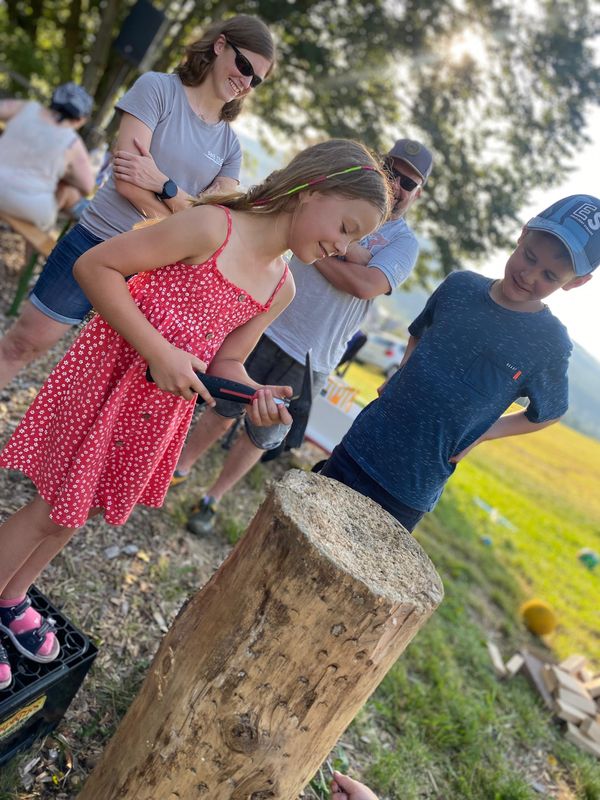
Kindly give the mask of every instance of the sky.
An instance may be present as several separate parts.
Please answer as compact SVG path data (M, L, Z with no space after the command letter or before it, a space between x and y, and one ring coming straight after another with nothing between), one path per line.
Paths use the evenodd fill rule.
M600 268L598 268L591 281L582 287L567 292L560 290L544 300L552 311L566 326L571 337L591 354L600 362ZM561 198L573 194L590 194L600 198L600 112L598 108L589 118L587 133L593 141L580 151L573 164L573 168L553 189L537 192L530 205L523 209L522 216L524 222ZM482 271L489 276L500 277L508 254L499 253L494 255Z

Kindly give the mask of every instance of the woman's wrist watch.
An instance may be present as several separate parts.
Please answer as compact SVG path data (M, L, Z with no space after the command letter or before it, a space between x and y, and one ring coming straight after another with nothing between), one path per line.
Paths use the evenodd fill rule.
M178 191L178 187L176 183L171 179L167 179L164 184L161 192L155 193L157 198L162 201L166 200L171 199L177 195Z

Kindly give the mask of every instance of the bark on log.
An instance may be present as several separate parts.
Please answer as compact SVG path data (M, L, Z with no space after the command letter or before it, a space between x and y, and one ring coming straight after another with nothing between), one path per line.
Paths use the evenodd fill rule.
M187 603L164 639L141 690L79 796L80 800L263 800L293 800L306 785L373 690L442 600L444 590L434 567L414 538L376 504L334 480L293 470L271 489L244 537L208 584Z

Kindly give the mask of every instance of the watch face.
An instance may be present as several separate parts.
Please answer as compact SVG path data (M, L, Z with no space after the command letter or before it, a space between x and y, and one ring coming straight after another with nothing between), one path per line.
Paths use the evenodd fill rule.
M177 194L178 188L176 184L173 180L170 179L165 182L160 196L164 199L169 199L173 198Z

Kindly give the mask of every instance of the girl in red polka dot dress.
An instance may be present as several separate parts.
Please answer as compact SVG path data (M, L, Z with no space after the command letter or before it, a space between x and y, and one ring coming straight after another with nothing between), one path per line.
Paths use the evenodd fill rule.
M370 154L359 143L333 139L309 148L246 194L217 198L212 196L160 223L120 235L89 250L76 264L75 275L97 312L53 372L0 455L0 466L23 471L34 483L39 494L0 527L0 627L23 655L42 663L57 657L60 647L51 625L31 607L26 594L31 583L85 521L100 512L110 524L124 524L136 503L158 508L162 504L188 429L197 395L212 405L212 398L193 370L212 373L253 386L259 391L248 413L254 425L291 424L286 406L274 403L273 396L290 396L291 387L261 387L251 380L242 365L264 330L293 298L293 280L281 255L289 249L307 264L330 254L343 254L348 246L380 225L388 210L388 184ZM155 382L145 380L148 366Z

